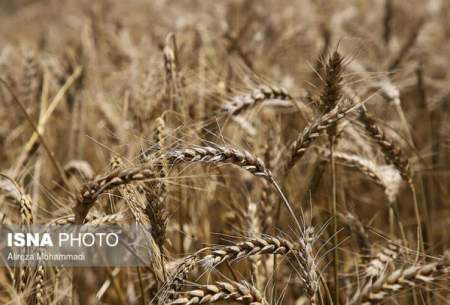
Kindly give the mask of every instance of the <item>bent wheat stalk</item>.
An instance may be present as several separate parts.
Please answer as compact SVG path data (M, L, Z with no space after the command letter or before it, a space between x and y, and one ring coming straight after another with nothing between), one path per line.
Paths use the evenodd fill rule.
M300 232L302 231L300 224L287 199L279 186L276 182L270 170L264 165L262 161L246 151L233 148L223 147L212 147L206 146L171 150L165 154L161 159L170 166L174 166L183 163L211 163L215 164L220 163L226 163L235 165L249 172L258 177L262 177L271 182L282 198L283 202L293 218ZM108 191L123 185L138 181L157 179L157 173L154 172L155 164L146 164L141 166L125 169L117 169L105 176L96 179L85 185L82 192L77 198L73 210L76 217L76 223L81 224L98 197Z
M136 181L140 181L153 179L155 176L151 169L144 167L133 167L135 168L122 169L118 169L105 176L96 179L85 185L82 192L76 200L76 203L73 209L75 216L75 223L79 225L83 223L89 211L99 196L103 194L107 191L126 184Z
M267 179L271 178L272 174L264 165L263 162L246 151L237 150L233 148L219 147L194 147L196 148L178 149L174 149L166 153L161 159L168 163L169 166L173 166L187 162L191 163L195 162L210 163L229 163L240 167L248 171L254 175L263 177ZM155 164L146 164L141 166L125 169L116 169L107 175L96 179L85 185L82 193L78 196L74 210L77 223L82 223L88 212L99 196L110 190L129 183L140 181L156 179L158 174L154 172Z

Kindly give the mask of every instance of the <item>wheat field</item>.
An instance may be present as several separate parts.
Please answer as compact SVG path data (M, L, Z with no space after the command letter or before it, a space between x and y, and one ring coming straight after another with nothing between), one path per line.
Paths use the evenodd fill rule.
M0 224L140 224L150 233L145 246L152 255L151 263L137 267L55 267L47 266L0 268L0 304L49 304L189 305L215 303L319 305L397 304L402 305L450 305L450 2L446 0L332 0L176 0L100 0L96 1L2 0L0 8Z

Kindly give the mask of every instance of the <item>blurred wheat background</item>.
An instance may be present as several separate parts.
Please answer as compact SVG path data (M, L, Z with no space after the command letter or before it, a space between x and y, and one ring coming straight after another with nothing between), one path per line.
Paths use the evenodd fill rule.
M174 304L242 303L247 304L430 304L449 304L450 240L450 122L449 118L450 78L450 2L445 0L314 1L310 0L254 0L54 1L2 0L0 10L0 222L49 225L126 223L137 222L149 230L148 250L154 255L150 266L123 268L16 267L0 269L0 304Z

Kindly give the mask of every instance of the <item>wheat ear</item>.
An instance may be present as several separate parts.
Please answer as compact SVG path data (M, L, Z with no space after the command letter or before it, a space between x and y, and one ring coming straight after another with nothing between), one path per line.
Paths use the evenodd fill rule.
M259 176L268 179L272 176L271 172L266 168L261 160L255 157L245 150L239 150L234 148L220 147L209 147L197 147L185 149L176 149L168 152L167 157L169 164L174 165L184 162L193 163L191 162L212 163L229 163L240 167L256 176Z
M32 202L30 197L18 184L15 180L6 175L0 173L0 177L7 179L14 187L16 192L11 191L11 189L7 188L10 197L13 201L19 205L19 211L22 225L26 225L28 226L34 224L34 219L32 211ZM21 294L25 291L28 278L30 270L28 267L24 267L20 266L19 269L19 282L14 285L18 285L17 289ZM15 283L15 278L13 276L13 280Z
M136 221L145 227L150 227L150 220L144 212L145 207L142 198L139 197L136 189L132 186L128 184L123 184L118 187L119 191L121 195L124 199L132 214ZM118 170L122 166L123 162L120 157L113 157L110 163L113 170Z
M234 245L211 248L205 248L190 256L183 260L172 275L168 285L169 293L173 294L181 287L181 283L185 280L193 269L199 264L206 268L213 268L223 263L266 254L288 256L303 283L308 296L312 304L316 304L317 300L318 285L318 273L312 246L313 244L313 228L308 228L301 239L298 246L285 239L271 236L262 236L258 238L250 238L243 242L238 243ZM211 253L203 257L202 254L210 249Z
M386 196L391 203L394 202L398 194L401 185L402 179L397 169L391 165L380 166L374 162L368 159L366 159L357 155L349 154L342 152L334 152L334 158L342 165L358 171L376 184L384 189ZM327 151L324 151L324 160L326 161L329 159Z
M150 230L152 232L148 237L148 241L152 253L151 260L152 270L157 279L162 282L166 280L167 276L164 265L165 263L161 248L157 241L158 236L154 236L152 230L154 224L145 211L145 204L142 198L140 198L136 188L128 184L119 185L119 191L124 198L132 213L137 222L145 228ZM111 163L113 169L119 169L122 163L121 159L116 157L112 159Z
M145 182L144 183L143 191L144 189L146 204L144 210L152 225L151 228L151 232L162 252L164 251L164 243L166 239L168 219L168 215L165 203L165 198L167 194L167 186L165 180L168 174L168 166L167 162L164 158L164 153L166 149L165 138L166 140L166 126L162 117L156 118L156 125L155 132L153 137L159 148L163 156L160 162L155 167L155 172L160 180Z
M386 269L388 265L393 263L398 257L402 253L402 248L398 244L390 242L384 247L383 247L381 251L376 254L374 258L370 261L368 265L365 269L365 274L369 277L369 281L373 281L375 279L379 278Z
M406 268L394 270L393 272L387 272L383 274L374 282L367 285L362 289L356 292L349 304L350 305L361 304L376 304L395 294L409 287L415 287L420 284L430 283L438 279L439 276L446 274L450 271L449 257L446 254L439 262L431 263L423 265L413 266Z
M213 249L211 254L208 255L201 259L201 263L204 267L211 268L226 261L230 261L237 260L251 256L266 254L285 255L294 250L294 245L286 239L267 236L263 236L259 238L251 238L243 242L230 246L221 247Z
M234 148L222 147L198 147L178 149L171 150L164 154L161 159L165 161L170 166L174 166L184 162L193 163L225 163L232 164L246 170L256 176L265 178L273 185L282 198L282 200L296 224L297 227L301 233L302 228L290 205L288 200L275 180L270 170L266 168L262 161L245 150L239 150ZM81 193L77 198L73 211L76 216L76 223L81 224L98 197L107 191L132 182L156 179L157 175L154 170L156 164L152 164L126 169L118 169L85 185Z
M11 184L15 191L9 186L5 184L1 184L0 187L3 191L6 191L8 197L19 206L19 211L22 223L23 224L29 225L33 223L34 219L32 211L32 202L30 196L24 191L22 187L20 187L16 181L8 176L0 173L0 177L7 179Z
M91 214L87 216L85 220L85 224L92 226L99 226L111 224L115 224L120 223L128 219L126 215L122 212L117 212L117 213L105 215L106 216L95 216ZM47 226L61 226L75 224L75 214L70 214L72 215L68 215L53 219L45 225Z
M342 79L343 62L344 58L336 51L334 51L327 61L325 68L325 83L320 98L320 108L322 111L322 113L327 113L334 109L342 97L342 85L343 77Z
M345 213L338 213L338 216L340 219L349 229L356 237L356 240L361 253L363 254L363 259L370 255L371 251L371 243L368 236L367 232L364 226L360 220L355 216L349 212Z
M292 97L285 89L277 87L272 86L260 85L250 93L242 95L234 96L230 101L225 103L222 107L222 112L232 115L236 115L240 114L240 113L268 100L275 100L292 101L293 99Z
M45 270L42 264L40 263L39 263L37 268L35 282L35 293L36 305L45 305L44 284Z
M308 227L300 238L299 243L298 251L295 252L295 258L297 262L296 266L296 270L305 288L306 295L308 296L311 305L316 305L318 300L319 280L319 274L317 265L315 259L315 255L313 251L313 244L315 239L314 235L314 231L313 227Z
M367 133L374 139L381 149L387 161L392 163L399 171L403 179L410 185L412 181L410 170L410 165L408 159L403 156L402 150L389 139L386 136L382 129L378 126L373 118L367 114L365 110L361 109L360 111L359 120L363 125Z
M23 69L22 76L21 76L19 92L22 99L27 106L37 105L37 98L39 94L39 90L41 79L41 71L38 60L31 50L29 50L24 54Z
M169 303L174 305L210 304L219 301L231 301L245 304L260 305L264 305L268 304L258 289L246 282L215 282L217 283L204 286L201 286L196 289L182 292L178 298Z
M193 147L195 148L177 149L169 150L161 159L166 161L169 166L173 166L182 163L187 162L191 163L195 162L208 163L227 163L236 165L248 171L254 175L263 177L267 179L272 178L272 174L259 159L251 155L250 153L232 148L220 147ZM82 223L88 212L99 196L108 191L123 185L139 181L156 179L158 174L154 172L155 164L146 165L125 169L119 169L113 170L110 174L96 179L85 185L81 193L78 197L74 209L77 223Z
M210 248L204 248L185 258L177 267L175 271L171 276L172 280L168 286L170 290L175 290L179 289L180 285L188 276L191 271L199 264L206 268L212 268L225 262L247 258L252 256L268 254L279 255L286 255L294 250L294 245L286 239L269 236L263 236L256 238L249 238L244 241L231 246L221 246ZM203 256L206 251L211 251L211 253Z
M82 160L71 160L65 165L63 169L68 178L69 178L74 175L79 175L82 179L87 180L92 179L94 176L94 172L91 166L88 161Z
M304 155L306 151L315 140L329 128L335 125L339 121L345 117L346 115L354 110L360 106L356 105L358 106L344 107L346 108L336 107L331 111L321 116L306 126L303 131L298 137L291 145L290 151L290 155L288 156L285 168L286 171L290 170Z

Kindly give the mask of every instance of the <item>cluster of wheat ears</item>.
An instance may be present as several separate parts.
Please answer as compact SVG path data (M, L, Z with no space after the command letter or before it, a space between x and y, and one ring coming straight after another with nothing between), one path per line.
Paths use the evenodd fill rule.
M148 231L148 242L142 245L152 254L149 266L87 268L39 266L0 267L0 304L54 304L187 305L212 303L345 305L370 304L450 304L450 136L449 106L450 92L450 3L444 0L322 1L303 0L157 1L88 1L0 1L0 224L140 224Z

